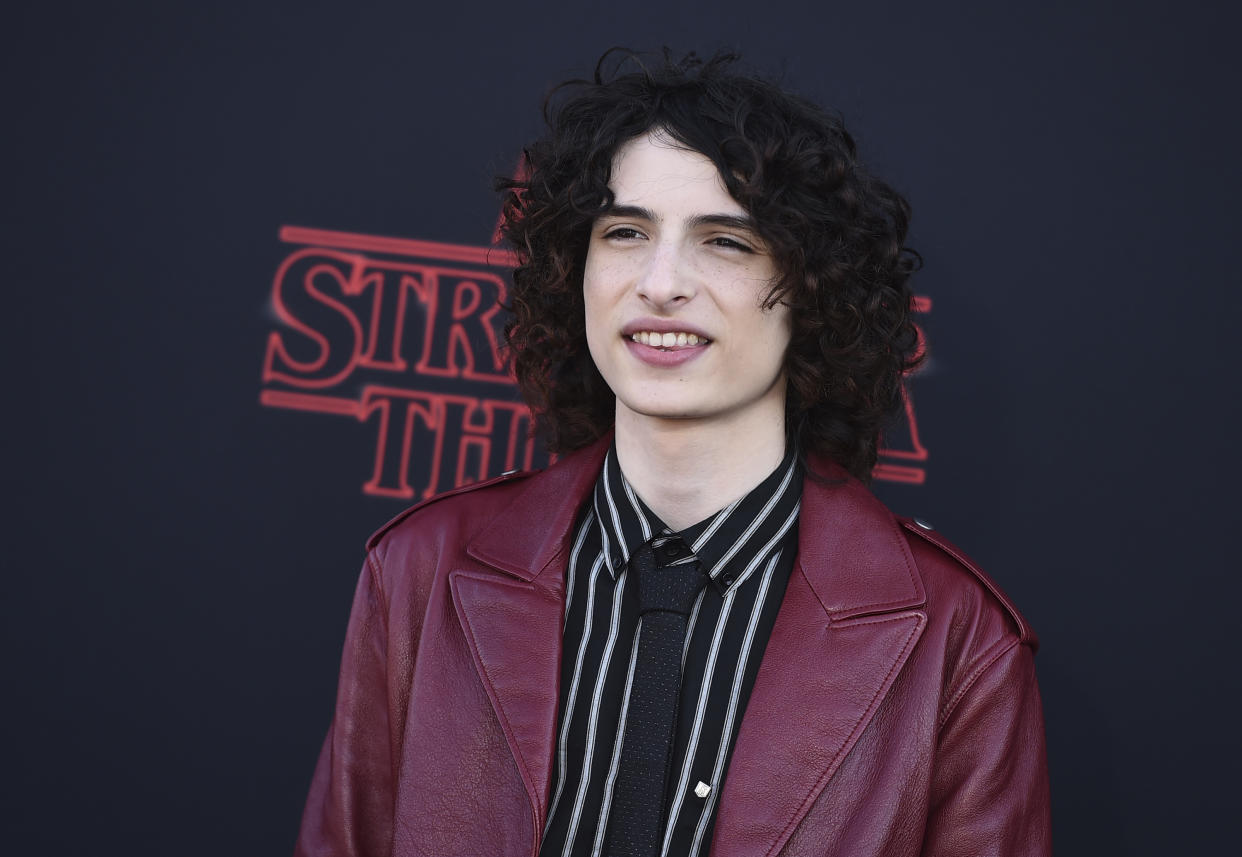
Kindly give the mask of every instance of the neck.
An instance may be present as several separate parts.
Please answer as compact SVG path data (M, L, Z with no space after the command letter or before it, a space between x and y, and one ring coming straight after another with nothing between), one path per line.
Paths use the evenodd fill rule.
M743 414L734 420L715 417L711 421L655 419L618 407L616 423L617 460L627 480L648 507L675 531L680 531L704 519L754 489L781 463L786 449L783 410L775 420L771 414Z

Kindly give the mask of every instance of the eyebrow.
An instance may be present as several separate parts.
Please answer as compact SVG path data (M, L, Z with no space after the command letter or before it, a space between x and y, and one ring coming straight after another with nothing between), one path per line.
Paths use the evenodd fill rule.
M706 226L717 226L757 233L757 227L753 218L748 215L715 213L697 215L689 219L688 225L691 229ZM640 206L615 204L600 212L597 218L610 217L639 219L657 223L660 219L651 210Z

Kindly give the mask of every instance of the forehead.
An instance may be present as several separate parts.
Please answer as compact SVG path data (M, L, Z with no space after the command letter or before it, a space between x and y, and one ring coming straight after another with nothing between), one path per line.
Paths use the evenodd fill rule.
M686 148L659 131L653 131L627 141L618 150L614 158L609 186L616 197L616 204L641 206L665 217L685 212L695 214L710 213L744 215L746 211L728 192L714 164L699 152Z

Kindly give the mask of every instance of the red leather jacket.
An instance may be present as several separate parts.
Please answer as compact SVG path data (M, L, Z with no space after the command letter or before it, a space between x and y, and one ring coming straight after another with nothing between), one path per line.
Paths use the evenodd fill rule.
M1042 717L1033 663L1034 635L1004 595L956 549L931 532L897 518L834 464L815 464L833 483L805 480L797 561L743 719L722 793L711 851L714 857L916 855L1047 855L1049 846L1049 806ZM404 513L371 538L347 633L335 716L313 779L296 854L534 857L546 822L558 694L565 571L571 527L594 482L607 446L604 442L569 456L545 472L501 478L438 498Z

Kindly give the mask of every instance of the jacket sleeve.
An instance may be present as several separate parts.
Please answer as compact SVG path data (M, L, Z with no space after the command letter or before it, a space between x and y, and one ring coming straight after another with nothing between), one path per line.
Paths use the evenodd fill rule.
M924 857L986 857L1046 857L1051 853L1049 796L1043 718L1031 646L1012 638L998 645L996 651L973 669L943 717L933 778L930 810L923 851Z
M317 763L303 817L294 857L379 857L390 853L393 821L393 777L387 686L387 611L373 554L369 554L358 582L345 641L334 718Z

